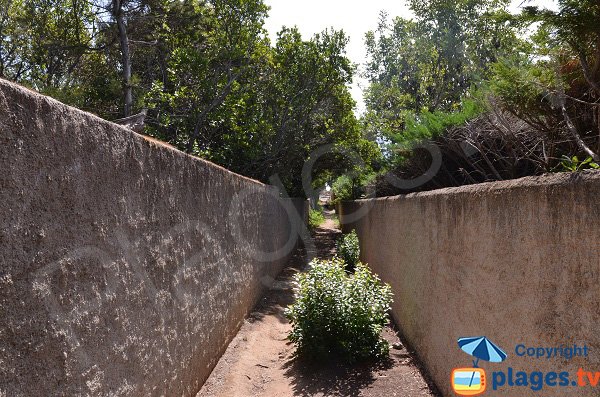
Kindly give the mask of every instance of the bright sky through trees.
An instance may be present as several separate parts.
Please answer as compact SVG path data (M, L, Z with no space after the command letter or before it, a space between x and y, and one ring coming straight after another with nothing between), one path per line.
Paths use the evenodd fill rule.
M364 34L370 30L374 30L377 26L379 11L386 10L391 17L400 16L409 19L412 15L405 1L399 0L371 0L363 2L350 2L343 0L306 0L300 1L278 0L265 0L271 9L265 25L273 42L277 34L283 25L290 27L296 25L305 39L329 27L337 29L343 29L350 38L350 42L347 48L347 54L352 61L359 64L363 63L366 55L364 41ZM362 90L366 85L366 81L355 77L352 89L352 94L357 103L359 112L364 109ZM542 6L555 9L555 0L513 0L512 11L517 12L521 4Z

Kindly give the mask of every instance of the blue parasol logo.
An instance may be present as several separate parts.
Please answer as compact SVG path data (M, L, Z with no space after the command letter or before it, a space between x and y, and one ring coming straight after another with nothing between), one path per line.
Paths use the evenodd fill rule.
M458 346L466 353L474 357L473 364L473 368L459 368L454 370L452 376L452 385L455 392L460 395L467 396L473 396L481 394L485 391L485 371L477 367L480 360L498 363L503 361L507 358L507 354L499 347L484 336L479 337L466 337L458 339Z
M474 368L478 367L479 360L482 360L497 363L504 361L507 357L507 354L499 347L492 342L485 336L479 337L466 337L458 339L458 346L466 353L476 358L473 362Z

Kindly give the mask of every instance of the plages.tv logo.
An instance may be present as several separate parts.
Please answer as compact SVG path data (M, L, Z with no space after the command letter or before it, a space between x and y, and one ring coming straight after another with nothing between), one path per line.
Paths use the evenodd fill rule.
M473 367L455 368L452 372L451 379L451 383L453 390L457 395L464 396L474 396L479 395L485 392L487 382L485 370L477 366L480 360L497 363L504 361L508 355L502 349L493 343L485 336L479 337L464 337L458 339L458 346L466 353L474 357L473 363Z

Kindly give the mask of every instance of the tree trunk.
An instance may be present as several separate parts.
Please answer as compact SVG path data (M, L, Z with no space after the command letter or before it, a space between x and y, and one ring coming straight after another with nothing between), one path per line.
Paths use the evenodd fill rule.
M579 56L580 64L582 68L584 76L589 85L593 88L596 94L600 94L600 86L595 80L596 77L590 69L590 67L587 61L586 55L583 51L579 51Z
M122 57L123 79L124 109L124 117L130 116L132 111L133 99L131 80L131 58L127 33L127 28L123 11L123 0L113 0L113 16L115 19L117 24L120 44Z
M568 129L571 134L580 148L582 150L596 162L600 162L600 156L587 146L585 142L581 137L577 131L575 126L570 118L564 105L561 108L562 113Z

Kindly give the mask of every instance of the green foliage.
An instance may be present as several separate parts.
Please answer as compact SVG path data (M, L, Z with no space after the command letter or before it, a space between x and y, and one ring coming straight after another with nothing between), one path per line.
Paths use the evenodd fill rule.
M314 229L320 226L325 220L325 218L321 208L315 209L310 208L309 211L309 225L310 229Z
M399 144L409 149L411 144L438 137L449 128L461 125L472 119L480 115L485 109L481 101L473 99L464 99L461 104L461 108L451 112L441 111L429 112L431 111L425 111L418 114L412 113L407 114L405 122L405 127L401 133L392 135L392 140L394 144Z
M558 11L529 6L512 19L523 26L534 26L536 30L531 36L529 44L494 65L490 85L496 96L500 98L503 106L539 131L549 135L544 145L545 154L550 158L549 162L553 166L561 154L574 154L587 155L590 150L580 143L586 141L590 148L600 147L592 142L600 143L596 131L600 128L597 117L591 116L597 112L596 104L600 99L599 73L600 69L600 26L598 22L600 15L600 3L594 0L558 0ZM568 131L569 137L579 134L581 138L572 142L556 137ZM569 169L578 165L560 164Z
M354 186L353 179L346 175L342 175L335 180L332 185L332 195L333 193L332 203L335 204L345 200L349 200L353 199L353 194Z
M254 136L257 126L247 121L253 121L252 112L256 111L257 83L261 80L259 73L268 65L269 45L262 27L267 14L267 8L261 0L213 0L199 2L192 8L189 3L174 3L162 17L167 25L157 27L167 49L164 60L167 71L163 79L154 81L150 91L146 93L145 99L154 117L150 132L154 135L173 144L186 152L204 157L223 165L232 153L232 147L247 136ZM177 30L169 30L172 25L178 26Z
M377 30L367 33L366 40L368 59L366 66L366 76L370 83L365 96L367 129L373 131L380 137L385 139L404 130L407 116L420 120L422 112L455 112L461 108L461 101L469 96L474 87L489 76L491 65L504 55L510 53L518 42L515 32L507 22L506 0L455 0L442 2L429 0L411 0L410 5L415 15L414 21L396 17L390 24L386 14L382 14Z
M92 38L88 27L94 23L93 7L91 3L85 1L55 0L0 0L0 77L7 78L41 91L69 87L73 84L71 74L80 63L88 45Z
M276 174L290 196L303 196L302 167L316 149L324 145L333 145L337 150L320 158L313 168L314 186L336 177L355 166L342 152L349 149L357 153L368 166L378 154L377 145L364 139L353 111L354 103L348 90L355 68L344 52L348 39L342 31L326 31L304 40L296 28L284 28L272 44L264 28L268 7L263 0L121 0L118 15L123 18L130 51L132 77L127 82L115 7L111 0L0 0L0 75L48 94L62 101L109 119L122 118L124 92L133 91L133 114L142 108L149 108L146 133L171 144L188 153L203 157L234 171L268 183Z
M481 115L487 108L487 97L490 91L487 81L494 73L493 66L498 60L510 55L523 45L517 34L507 9L508 2L503 0L454 0L441 2L433 0L412 0L408 2L415 15L414 19L395 18L391 20L383 13L376 30L367 33L366 42L368 58L365 68L369 86L365 94L366 111L361 120L366 136L373 137L381 144L384 158L379 176L384 174L407 162L415 156L422 157L422 152L414 152L421 142L436 140L453 127L461 125ZM406 178L411 179L419 175L420 164L409 171Z
M27 59L25 51L19 54L19 49L26 48L30 39L29 32L29 26L23 0L0 0L0 32L3 32L0 36L0 76L6 78L16 81L21 80L21 75L25 72L19 72L19 70L24 69Z
M596 39L600 33L600 28L598 25L598 19L600 16L600 4L595 0L558 0L558 11L553 11L532 6L525 7L524 11L520 17L522 21L531 23L538 22L542 24L541 29L547 30L551 33L547 36L548 44L559 45L564 45L575 50L575 52L585 56L590 55L589 50L596 48L598 44Z
M561 84L556 78L554 69L546 61L540 62L532 62L527 56L518 54L511 57L507 57L493 65L493 73L488 84L495 96L501 99L503 106L520 117L529 121L537 127L546 129L550 124L556 124L556 119L552 117L554 113L548 92L550 87L556 87Z
M346 270L353 271L356 267L360 260L360 246L358 237L355 230L352 230L351 232L342 236L337 242L336 246L338 255L344 262L346 266Z
M560 164L555 169L555 171L562 172L578 172L585 169L600 169L600 165L599 165L593 161L592 157L588 157L581 162L577 156L568 157L570 156L562 155Z
M348 275L344 269L344 263L339 259L324 261L316 260L311 262L309 271L296 275L295 302L285 311L293 327L288 337L296 346L298 355L313 358L325 358L333 356L352 361L373 357L381 357L387 355L389 348L388 344L381 336L382 329L388 321L388 314L392 300L391 288L387 285L382 285L378 277L370 272L367 266L359 263L354 274Z
M385 165L379 173L363 174L353 178L345 176L338 178L332 186L335 201L358 199L364 197L368 191L370 196L382 194L376 190L381 187L377 182L385 173L398 167L402 167L416 157L423 157L423 151L418 149L420 143L434 141L439 144L442 136L454 127L460 126L480 116L488 108L483 97L486 91L480 90L473 92L473 98L463 99L461 106L453 111L424 111L417 114L408 110L403 117L404 127L396 131L387 133L387 140L381 144L387 154ZM407 176L407 180L420 175L425 171L418 170L414 176Z
M333 196L332 203L336 204L342 201L360 199L369 196L368 186L374 179L376 175L374 172L366 172L357 172L352 175L347 175L347 174L339 176L332 184L332 190Z
M259 7L255 12L215 19L216 27L205 34L214 39L214 48L206 44L200 52L196 39L191 38L168 59L170 72L168 83L157 83L147 97L148 102L157 116L157 121L152 127L152 133L186 151L208 159L236 172L267 182L271 176L277 175L291 196L302 196L302 167L316 149L324 145L332 144L339 150L322 157L313 168L312 179L317 182L340 174L353 165L342 153L344 148L352 148L368 163L376 153L361 135L353 109L354 103L347 88L355 69L344 54L348 38L340 31L326 31L304 41L296 28L283 28L272 48L261 28L265 10ZM233 30L246 32L233 43L226 32Z
M368 33L366 42L369 56L366 69L370 85L366 95L367 112L362 119L367 135L377 137L384 146L385 167L375 183L378 195L394 194L537 174L551 170L576 170L593 167L591 160L578 161L573 155L586 156L600 148L599 129L596 104L600 101L600 24L600 3L594 0L558 0L558 11L529 7L519 16L509 15L506 1L484 0L410 0L409 4L416 17L412 20L396 18L390 24L384 14L376 31ZM438 173L421 185L405 189L390 181L389 174L406 181L424 174L431 163L431 154L415 143L432 142L441 150L441 166ZM489 112L489 117L479 117L483 111ZM472 119L470 126L458 127ZM477 100L483 93L485 101ZM522 34L530 27L530 34Z

